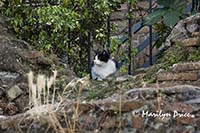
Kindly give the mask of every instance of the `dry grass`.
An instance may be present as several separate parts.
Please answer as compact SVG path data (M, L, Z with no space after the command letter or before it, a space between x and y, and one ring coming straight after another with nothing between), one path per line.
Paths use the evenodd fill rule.
M140 103L132 104L127 104L127 106L132 106L124 109L124 103L123 89L122 84L116 87L120 90L120 96L118 100L110 102L106 100L101 102L90 102L85 104L81 100L81 95L83 88L87 87L84 85L91 85L87 83L89 80L89 76L81 79L74 79L61 91L57 91L56 84L55 86L57 72L55 71L51 77L47 77L44 75L39 75L35 76L31 71L28 75L29 87L29 94L30 92L29 100L30 110L19 115L14 117L14 122L18 124L19 131L24 132L45 132L44 129L47 132L71 133L82 132L86 132L87 129L92 130L95 132L101 132L102 128L106 130L110 127L115 127L119 133L123 131L124 120L123 113L130 109L139 108L136 106L140 106ZM76 89L77 98L72 100L68 100L63 93L70 91L72 88ZM117 119L109 119L110 111L116 111ZM99 113L96 120L95 116L96 111ZM13 121L8 120L5 124L9 124ZM96 107L101 108L100 112L96 110ZM43 128L42 131L38 131L38 127ZM84 118L88 116L93 116L88 118L90 119ZM58 96L58 92L62 94ZM17 119L20 122L16 122Z
M53 75L51 77L47 77L44 75L39 74L39 75L35 77L32 71L28 74L29 92L29 105L31 109L29 112L31 115L30 117L39 121L44 121L48 123L49 127L47 130L47 132L50 127L53 128L55 131L63 133L67 132L74 133L75 133L76 129L77 122L79 118L80 95L84 86L87 82L89 79L88 77L80 79L72 80L64 89L63 93L68 90L77 85L79 85L79 88L77 100L77 104L75 108L75 111L71 119L67 118L70 117L66 115L66 112L62 112L65 120L65 125L67 125L67 127L63 127L59 120L58 115L57 117L56 111L59 107L59 103L63 102L64 98L62 94L62 96L56 93L57 87L56 89L55 84L57 73L57 71L53 71ZM36 78L36 83L34 83L34 82ZM57 106L55 109L55 105Z

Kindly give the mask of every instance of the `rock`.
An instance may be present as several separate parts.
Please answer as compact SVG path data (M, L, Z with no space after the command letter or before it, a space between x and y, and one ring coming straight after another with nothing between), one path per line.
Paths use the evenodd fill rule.
M95 123L95 118L92 116L82 115L84 116L80 117L80 123L82 127L88 130L95 130L96 127L94 121Z
M10 78L15 79L20 75L18 73L14 73L2 71L1 73L0 71L0 78L3 79L4 78L8 78L9 79Z
M0 79L1 83L0 81L0 86L6 85L11 86L14 82L20 75L18 73L12 72L0 71Z
M18 109L18 108L14 102L9 102L7 105L6 109L5 110L9 115L13 115L17 114L19 110Z
M168 110L173 112L174 111L175 111L182 112L180 111L184 112L191 113L191 115L194 110L192 106L184 103L176 102L172 102L174 103L168 103L166 106Z
M2 97L4 93L4 90L1 86L0 88L0 97Z
M42 65L51 66L52 63L53 65L53 61L51 59L43 57L42 57L38 59L37 62L38 64Z
M187 72L183 73L185 72L179 73L173 73L167 72L169 73L162 73L158 74L157 79L159 81L194 81L198 80L198 74L196 73L185 73Z
M43 54L41 51L29 51L24 53L24 57L28 59L33 59L38 58L44 55Z
M197 125L200 125L200 119L199 119L196 121ZM200 131L200 126L197 126L197 130Z
M116 82L124 82L129 80L134 79L140 76L141 75L137 75L137 77L131 76L132 75L128 75L126 76L121 76L116 78Z
M57 70L58 71L57 82L62 81L62 84L62 85L66 85L75 75L71 68L68 67L68 65L60 61L60 60L57 56L52 54L50 55L44 54L44 53L33 48L30 44L25 41L16 38L14 34L9 29L7 25L7 21L5 17L0 16L0 87L5 86L3 94L7 93L8 94L1 98L8 100L4 103L14 100L18 109L21 113L23 111L27 104L27 97L29 92L28 89L28 85L27 74L29 71L33 71L35 73L39 73L50 76L53 70ZM58 86L61 84L61 83L57 83L59 84L56 84L57 88L62 88ZM0 95L3 95L1 94L1 89L0 91Z
M163 97L161 101L160 101L162 106L163 114L169 112L170 114L175 110L179 111L190 112L195 115L196 118L189 120L190 119L181 118L170 116L166 116L166 119L161 119L163 118L159 116L151 117L152 116L146 117L142 116L143 110L148 110L148 112L155 112L158 105L157 95L158 88L135 88L134 87L132 93L139 95L135 97L131 97L128 95L123 95L126 93L120 93L116 99L114 103L111 100L101 99L98 101L94 101L84 102L78 100L74 101L66 99L59 103L42 105L38 107L34 107L27 111L13 116L8 116L6 120L6 118L0 118L0 127L6 127L10 129L15 129L17 130L15 124L21 123L25 123L29 127L23 128L23 132L24 131L34 132L35 128L29 128L31 124L36 124L39 129L44 128L48 132L57 130L57 128L53 129L47 129L48 125L52 123L51 119L53 120L52 116L56 117L55 121L60 123L62 128L65 128L68 123L75 120L79 124L76 130L83 130L86 132L94 132L98 129L101 133L103 129L106 132L119 132L119 127L123 130L126 128L130 128L131 131L136 130L136 132L141 130L149 132L166 132L170 126L171 127L175 128L180 125L185 129L185 125L197 125L196 121L198 116L198 109L199 108L195 109L194 105L178 104L187 99L186 95L188 92L190 93L195 90L195 94L197 94L192 97L198 97L200 93L200 88L195 86L187 86L180 86L165 88L159 88L160 91ZM18 110L13 103L9 103L9 113L14 113ZM144 105L136 107L137 101L142 103ZM168 110L171 105L175 106L171 108L172 112ZM74 116L76 115L77 107L78 109L78 117ZM177 95L185 98L180 99ZM194 108L195 110L191 110L190 107ZM34 112L39 110L38 114ZM147 97L148 93L151 97ZM128 109L124 109L129 105ZM154 92L149 94L149 91ZM130 102L132 100L131 104L126 102ZM124 131L127 133L128 130ZM120 99L122 100L120 103Z
M133 125L132 124L133 128L140 129L143 127L144 123L144 118L139 115L135 115L132 117Z
M177 124L181 125L182 124L189 125L193 125L195 120L194 118L190 117L178 117L176 118Z
M10 88L7 92L7 94L10 100L11 101L18 97L19 96L23 93L21 89L17 86L14 86Z
M200 13L196 13L196 14L185 19L178 22L178 23L173 29L171 33L167 38L165 42L163 43L164 47L168 47L173 45L174 43L175 42L180 39L186 39L190 37L191 37L192 33L194 32L198 32L200 31L200 27L199 23L200 19Z
M200 37L200 32L193 32L192 35L192 37Z
M28 107L29 101L29 97L30 96L26 95L22 94L24 95L18 96L20 97L15 100L16 106L17 106L19 111L22 112L23 112L25 107Z
M60 62L60 59L56 56L49 55L45 55L43 52L39 51L36 50L32 47L26 42L22 40L17 39L14 35L10 34L6 25L5 19L2 17L0 17L0 32L3 28L7 30L4 30L5 34L0 34L0 71L13 73L22 74L22 75L28 73L30 70L38 72L39 71L43 73L48 73L53 69L50 67L54 67L54 69L56 69L65 68L66 65L64 63ZM68 68L67 69L66 67L66 71L72 71Z
M2 108L0 108L0 115L4 115L2 114L4 113Z
M187 71L200 70L200 62L192 62L188 63L182 63L174 64L172 67L172 71L175 72L183 72Z
M7 24L6 25L7 18L2 16L0 18L0 34L5 35L9 34L8 33Z
M119 127L119 123L121 123L121 126L123 126L127 125L127 122L125 120L121 120L121 122L119 119L113 118L106 118L104 122L100 125L101 128L106 129Z
M174 42L177 44L185 47L189 47L200 46L200 38L194 37L194 38L180 39Z
M0 39L0 61L1 59L0 65L0 69L1 71L12 72L18 72L16 73L25 72L27 70L27 66L24 66L22 63L22 58L20 56L21 50L15 47L10 46L9 43L9 39L8 41L4 39Z

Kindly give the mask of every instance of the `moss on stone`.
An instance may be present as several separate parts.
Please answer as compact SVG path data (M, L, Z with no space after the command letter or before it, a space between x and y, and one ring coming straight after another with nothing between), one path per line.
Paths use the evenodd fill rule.
M200 46L199 48L195 48L197 49L193 52L190 52L188 56L188 61L194 61L192 62L200 61Z
M146 73L144 77L144 81L150 83L155 83L156 81L156 76L158 71L162 69L165 70L169 70L172 65L177 63L192 62L200 61L200 47L184 47L179 44L177 44L171 47L166 51L163 54L158 60L156 63L158 65L155 65L151 67L146 70Z
M161 68L160 64L156 65L155 65L147 69L147 70L144 76L144 81L148 83L152 83L156 82L156 77L157 73Z
M170 67L171 66L176 63L183 62L188 58L186 56L188 55L184 52L186 52L184 48L178 45L176 45L170 48L165 52L164 53L157 62L157 63L161 64L161 68L165 70L169 69Z

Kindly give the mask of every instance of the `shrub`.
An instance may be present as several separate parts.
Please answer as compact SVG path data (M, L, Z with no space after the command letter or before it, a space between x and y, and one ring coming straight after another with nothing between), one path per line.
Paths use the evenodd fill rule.
M88 46L94 43L99 43L101 44L105 42L106 26L106 19L110 12L118 8L123 1L124 0L91 0L93 1L87 0L65 0L54 2L49 2L45 0L39 3L35 2L32 6L20 0L12 1L4 13L10 18L10 24L17 35L20 39L27 41L38 49L43 51L47 54L55 53L59 56L67 55L67 59L70 60L71 64L74 68L75 72L80 76L84 75L87 67L87 52ZM88 44L87 40L90 34L92 43ZM71 37L68 38L69 33ZM35 6L39 4L41 6ZM70 45L67 45L69 41ZM103 31L104 32L98 32Z

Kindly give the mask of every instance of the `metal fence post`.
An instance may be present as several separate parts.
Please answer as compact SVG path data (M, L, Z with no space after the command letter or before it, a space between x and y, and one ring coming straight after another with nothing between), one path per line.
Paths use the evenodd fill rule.
M109 49L110 47L110 34L111 30L110 23L110 15L108 15L107 18L107 43L106 48Z
M90 29L88 29L87 43L88 47L87 45L87 59L88 69L89 74L91 70L91 36ZM87 0L87 7L90 8L91 6L91 4L89 0ZM90 75L91 77L91 74Z
M32 0L29 0L29 5L32 9L33 2L32 4Z
M70 52L71 44L71 37L70 28L68 28L68 32L67 36L68 40L67 45L68 52ZM70 57L69 58L70 54L68 53L67 52L68 64L72 63L71 62Z
M200 0L192 0L192 11L195 12L199 12L200 10Z
M152 65L153 64L152 55L153 46L152 45L152 25L149 25L149 45L150 43L149 48L149 64ZM149 0L149 15L152 11L152 0Z
M196 9L197 12L200 12L200 0L197 0Z
M192 0L192 13L194 11L195 5L195 0Z
M130 74L131 76L132 72L132 32L131 19L131 15L130 17L131 11L131 6L129 3L128 8L128 16L129 14L128 21L128 38L129 42L128 53L129 61L128 70L128 74Z
M88 31L87 44L88 45L87 50L87 54L88 60L87 58L88 64L88 72L90 72L91 68L91 41L90 37L91 39L90 35L91 37L90 31Z

